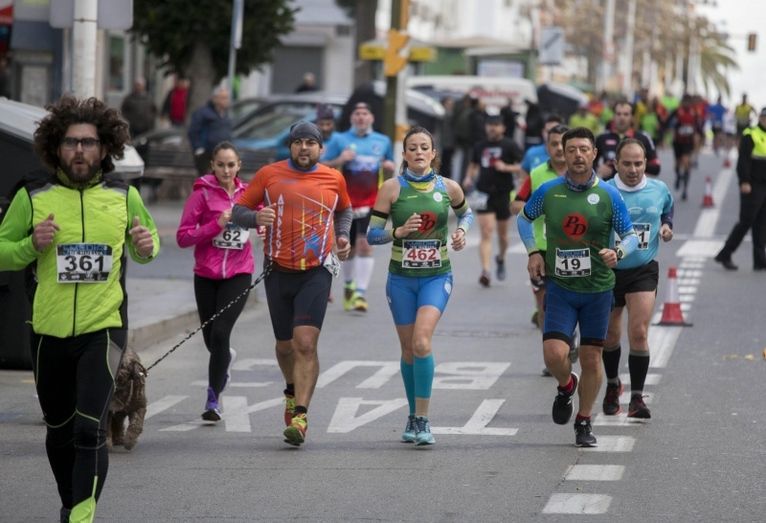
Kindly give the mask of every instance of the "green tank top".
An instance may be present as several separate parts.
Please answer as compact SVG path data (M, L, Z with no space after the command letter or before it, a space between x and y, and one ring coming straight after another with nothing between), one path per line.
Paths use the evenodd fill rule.
M451 268L447 248L449 207L451 202L443 179L437 175L433 188L428 191L418 191L403 177L399 175L400 192L396 201L391 206L390 217L394 228L402 226L413 213L420 214L423 219L421 229L405 238L394 239L389 269L391 273L408 276L427 277L450 272Z

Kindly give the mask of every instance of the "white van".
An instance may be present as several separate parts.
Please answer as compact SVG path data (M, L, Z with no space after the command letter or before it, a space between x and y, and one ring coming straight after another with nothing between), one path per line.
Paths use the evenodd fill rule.
M473 93L483 100L489 112L497 112L511 100L513 110L522 115L526 113L525 99L537 104L538 97L535 84L528 79L507 77L487 77L463 75L432 75L428 76L411 76L407 78L407 87L412 88L438 98L448 95L455 97L460 97L467 93Z

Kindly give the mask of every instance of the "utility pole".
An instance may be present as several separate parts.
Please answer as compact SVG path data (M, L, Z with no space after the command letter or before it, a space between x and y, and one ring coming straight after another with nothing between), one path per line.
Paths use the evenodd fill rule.
M234 97L234 82L236 59L236 52L241 46L243 19L244 0L233 0L232 9L231 36L228 65L228 87L230 96L233 101Z
M401 142L406 131L406 103L405 96L406 72L409 50L409 37L406 33L409 16L409 6L410 0L392 0L391 27L388 34L388 42L384 60L384 73L386 77L386 94L384 102L384 132L391 138L394 145L394 153L398 155L402 148L396 145Z
M72 34L73 39L72 62L72 89L74 94L79 97L91 97L96 95L96 66L97 44L98 0L74 0L74 16Z
M636 0L629 0L628 9L627 26L627 30L624 54L624 59L625 67L622 85L622 93L630 98L632 94L634 40L636 12Z
M600 81L598 88L598 92L606 89L610 78L612 74L612 65L614 57L614 46L613 42L614 30L615 0L607 0L604 18L603 53L602 58Z

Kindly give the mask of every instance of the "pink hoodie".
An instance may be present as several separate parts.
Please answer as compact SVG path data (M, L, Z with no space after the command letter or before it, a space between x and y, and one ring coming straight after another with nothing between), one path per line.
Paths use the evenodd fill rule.
M211 279L227 279L242 273L252 274L254 270L254 260L250 241L245 241L242 249L224 248L215 246L213 241L224 229L216 222L223 211L231 209L240 194L245 191L246 186L239 178L235 178L235 193L231 196L221 187L213 174L207 174L197 179L193 185L193 191L185 204L176 237L179 247L184 248L194 245L195 260L194 273L199 276Z

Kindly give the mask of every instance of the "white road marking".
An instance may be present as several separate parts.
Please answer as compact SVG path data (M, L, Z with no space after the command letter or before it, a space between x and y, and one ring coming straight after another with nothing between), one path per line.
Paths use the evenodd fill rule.
M655 386L659 384L662 375L657 373L648 373L645 379L645 385ZM630 376L628 373L620 374L620 379L623 384L629 389ZM651 356L651 346L650 348L650 358Z
M598 494L579 494L557 493L550 497L542 512L545 514L601 514L606 513L612 500L611 496Z
M720 250L724 243L722 240L689 240L682 245L677 251L676 256L680 257L693 256L703 256L707 258L713 258Z
M185 395L168 395L154 402L151 402L147 407L145 418L146 420L172 407L190 396Z
M445 362L436 366L432 388L436 389L467 390L487 390L494 385L511 364L507 362Z
M431 431L435 434L470 435L499 436L514 436L519 430L515 428L487 428L487 424L489 424L497 413L502 405L506 401L503 399L484 399L480 405L466 424L462 427L432 427Z
M665 368L668 362L682 329L681 327L670 327L653 325L649 330L648 335L648 345L650 349L650 368Z
M631 398L631 392L627 386L624 391L621 395L619 400L621 404L628 405ZM652 403L654 397L653 393L646 392L642 392L643 399L646 404L649 405Z
M616 426L621 427L636 427L644 425L647 421L640 419L627 417L627 412L624 411L616 415L609 416L599 413L594 415L592 419L592 426L603 426L612 427ZM599 445L601 442L599 436Z
M227 384L227 389L234 388L260 388L274 386L276 382L235 382L233 381ZM209 383L207 380L198 380L191 383L195 386L207 387Z
M243 417L253 413L282 405L283 401L283 397L276 398L257 403L251 406L247 406L246 398L242 397L232 396L233 406L224 413L222 422L226 425L226 431L240 432L243 425ZM176 431L183 432L195 429L208 424L208 422L195 420L161 429L159 431ZM227 403L227 398L223 395L222 400L224 407ZM233 428L229 430L229 421ZM244 398L244 403L241 399ZM247 432L251 431L248 428Z
M565 474L564 479L570 481L617 481L622 479L625 467L621 465L595 465L575 464Z
M627 436L608 436L598 435L598 447L586 447L581 450L588 452L632 452L636 441L635 437Z
M399 398L392 400L365 400L359 397L342 397L339 400L334 413L327 430L328 433L348 433L379 418L391 413L407 405L407 398ZM357 413L360 406L370 406L372 405L376 407L357 417Z

